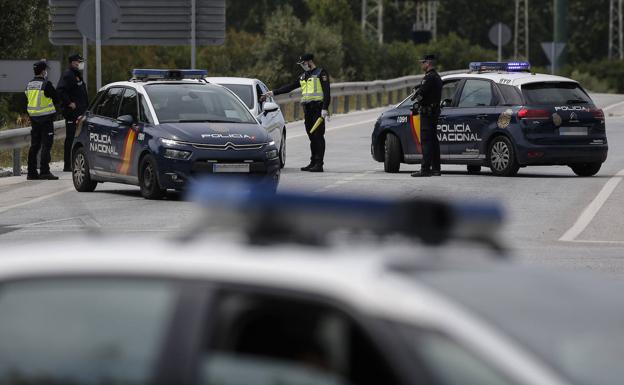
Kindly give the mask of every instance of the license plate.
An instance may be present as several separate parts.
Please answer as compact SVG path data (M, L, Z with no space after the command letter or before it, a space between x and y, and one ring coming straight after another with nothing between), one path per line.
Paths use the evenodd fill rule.
M213 173L250 173L250 165L242 163L240 164L232 164L218 163L213 165Z
M559 134L562 136L584 136L588 135L588 128L586 127L560 127L559 130Z

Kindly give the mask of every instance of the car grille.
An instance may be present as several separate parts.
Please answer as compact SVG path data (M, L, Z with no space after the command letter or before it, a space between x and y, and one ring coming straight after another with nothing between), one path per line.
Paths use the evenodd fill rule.
M184 144L193 146L193 147L198 149L217 150L225 151L226 150L231 150L241 151L248 150L256 150L260 149L268 143L239 144L236 144L231 142L227 142L224 144L207 144L201 143L183 142L179 142Z

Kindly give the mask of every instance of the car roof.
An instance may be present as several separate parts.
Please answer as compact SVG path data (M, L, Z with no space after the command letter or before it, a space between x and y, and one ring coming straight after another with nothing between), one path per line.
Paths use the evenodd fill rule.
M520 86L531 83L548 82L572 82L577 83L575 80L560 76L545 74L522 72L494 72L472 73L469 72L461 74L455 74L447 75L442 77L443 80L459 78L464 78L487 79L498 83L502 83L516 86Z
M223 84L249 85L253 85L260 80L252 78L234 77L206 77L205 79L212 83Z
M100 91L106 89L116 86L120 86L141 89L144 85L161 84L201 84L208 85L208 83L196 80L188 79L182 79L178 80L167 80L139 81L120 81L107 84L100 89Z

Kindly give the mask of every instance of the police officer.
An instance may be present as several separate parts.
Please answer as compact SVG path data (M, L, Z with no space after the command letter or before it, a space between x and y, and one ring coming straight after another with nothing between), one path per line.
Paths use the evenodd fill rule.
M51 82L47 80L47 72L48 66L45 60L41 60L33 64L34 77L28 84L25 92L27 99L27 111L31 120L31 144L28 154L28 169L27 180L34 180L40 179L53 180L60 179L52 174L49 167L51 157L50 153L53 142L54 132L53 122L56 111L54 103L58 101L57 93ZM37 155L41 149L40 166L40 173L37 172Z
M283 86L274 91L269 91L263 98L281 94L288 93L298 88L301 88L302 96L301 103L303 106L304 112L305 126L310 142L311 157L310 164L301 168L302 171L317 172L323 172L325 145L325 121L329 119L328 109L331 100L329 76L326 70L315 65L313 55L309 53L299 56L298 64L302 67L304 71L295 82ZM320 124L312 133L311 131L319 118L323 118Z
M421 129L421 136L423 152L423 160L421 166L421 170L411 174L412 177L420 177L441 176L440 155L440 149L437 134L437 123L440 113L440 107L442 87L442 81L434 66L436 59L434 55L425 55L421 61L421 67L425 74L420 85L411 100L418 100L414 105L420 115Z
M78 54L74 54L69 57L69 66L63 73L58 83L57 87L61 101L61 110L66 122L66 136L64 144L64 167L63 171L71 171L71 149L75 134L77 118L85 112L88 106L88 96L86 87L81 72L84 68L84 59Z

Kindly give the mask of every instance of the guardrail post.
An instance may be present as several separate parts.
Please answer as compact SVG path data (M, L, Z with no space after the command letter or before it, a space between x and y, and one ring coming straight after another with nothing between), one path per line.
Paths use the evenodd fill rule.
M296 103L295 101L293 111L293 120L295 121L300 119L298 119L300 112L300 103Z
M350 105L349 95L345 95L344 98L344 113L348 113L349 111L349 103Z
M21 149L17 148L13 148L13 175L16 176L20 176L21 174Z
M338 99L337 97L333 97L331 98L332 110L332 115L335 115L338 111Z
M360 94L356 95L356 110L361 110L362 108L362 98Z
M383 94L380 92L379 91L376 95L377 101L377 107L381 107L382 105L382 100Z
M366 107L364 108L368 109L372 108L372 95L370 94L366 94Z

